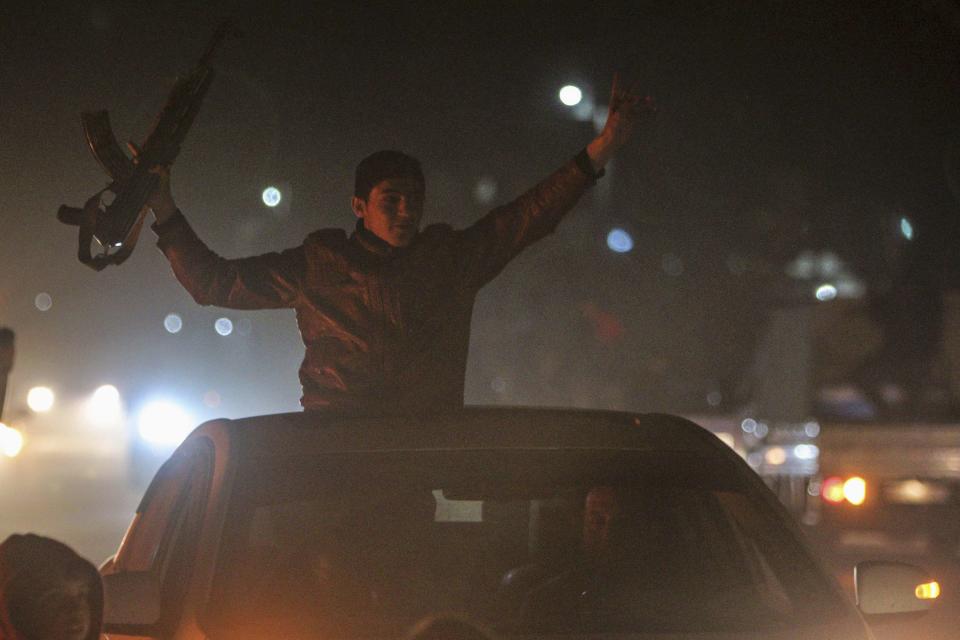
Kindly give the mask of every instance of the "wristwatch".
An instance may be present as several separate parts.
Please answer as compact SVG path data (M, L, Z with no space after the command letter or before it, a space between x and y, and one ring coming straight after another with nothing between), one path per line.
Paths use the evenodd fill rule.
M585 147L575 156L574 161L580 170L591 179L592 183L594 183L605 175L605 169L601 168L599 171L595 171L586 149Z

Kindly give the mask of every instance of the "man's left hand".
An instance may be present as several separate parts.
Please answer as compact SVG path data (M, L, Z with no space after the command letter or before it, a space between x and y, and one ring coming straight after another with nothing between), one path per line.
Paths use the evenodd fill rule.
M587 150L595 169L601 169L617 149L624 145L632 136L638 124L647 119L656 111L655 103L650 96L640 96L638 81L628 88L624 87L618 72L614 76L606 123L598 137L588 146Z

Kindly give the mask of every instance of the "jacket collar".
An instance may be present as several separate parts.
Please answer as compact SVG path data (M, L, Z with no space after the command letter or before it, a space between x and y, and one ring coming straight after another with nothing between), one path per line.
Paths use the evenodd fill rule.
M367 251L381 257L390 258L398 256L404 249L395 247L386 242L372 232L366 229L362 218L357 220L354 235L353 233L351 238Z

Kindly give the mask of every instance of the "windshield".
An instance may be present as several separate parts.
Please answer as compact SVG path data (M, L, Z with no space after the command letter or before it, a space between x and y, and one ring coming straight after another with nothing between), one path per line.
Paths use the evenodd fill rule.
M460 613L503 634L539 633L729 631L802 625L831 614L830 589L788 532L727 471L703 459L621 450L613 451L513 451L356 453L261 462L242 473L230 514L215 591L206 625L213 638L260 637L315 638L400 635L423 616L438 611Z

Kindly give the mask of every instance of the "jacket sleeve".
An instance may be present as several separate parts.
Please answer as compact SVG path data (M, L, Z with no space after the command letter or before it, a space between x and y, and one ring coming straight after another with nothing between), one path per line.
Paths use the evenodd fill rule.
M561 219L574 205L595 180L578 167L575 161L571 160L516 199L491 211L471 226L459 232L459 249L463 265L464 286L468 288L479 288L496 276L509 262L525 248L553 231Z
M156 224L151 226L158 236L157 245L170 262L176 277L197 303L237 309L267 309L292 307L300 294L305 268L305 253L302 245L279 253L275 252L239 259L226 259L211 251L198 237L180 211L162 225Z

